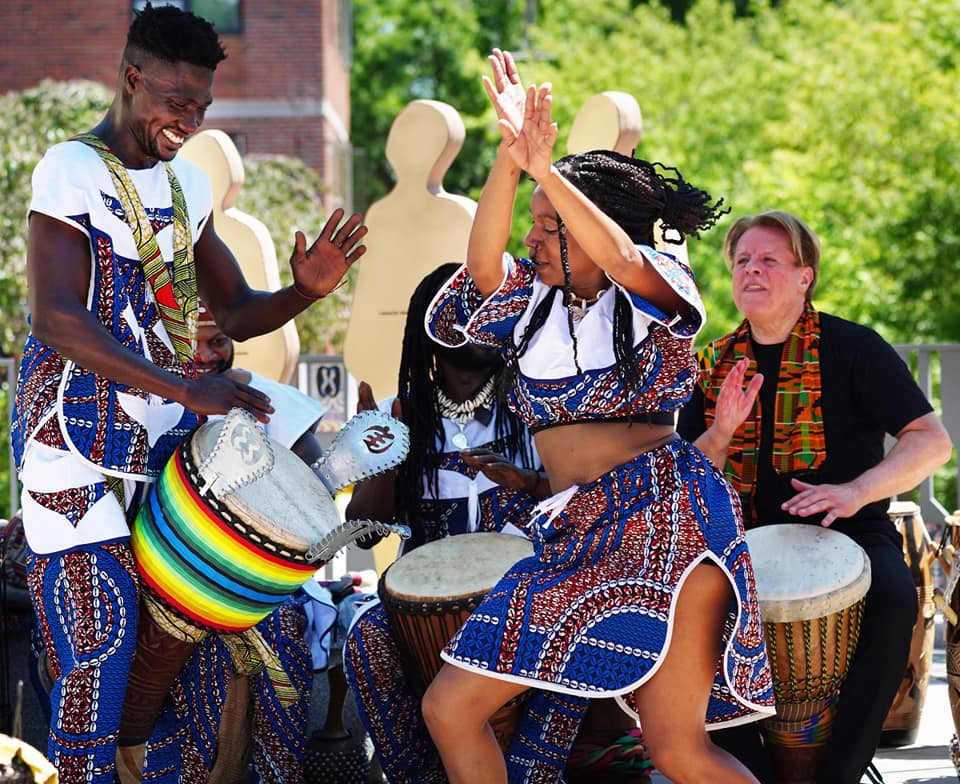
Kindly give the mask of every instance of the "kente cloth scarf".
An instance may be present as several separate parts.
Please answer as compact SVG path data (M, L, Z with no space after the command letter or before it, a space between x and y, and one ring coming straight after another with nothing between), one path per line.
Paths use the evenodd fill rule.
M822 386L820 368L820 314L808 303L783 345L775 401L772 460L774 470L781 474L791 474L818 469L826 456L822 409ZM734 332L709 344L698 353L699 382L704 395L704 411L707 428L714 422L717 397L722 383L739 359L746 356L751 360L747 378L757 371L750 336L749 324L745 319ZM725 474L741 498L745 528L756 524L754 503L762 417L761 403L759 395L752 411L734 434L728 451Z
M155 233L140 198L125 166L103 141L93 134L88 133L74 138L95 150L109 171L138 249L143 270L153 292L160 316L178 357L183 363L191 363L195 356L198 310L198 293L191 232L184 195L170 163L164 163L171 191L173 211L173 277L172 281L157 242Z

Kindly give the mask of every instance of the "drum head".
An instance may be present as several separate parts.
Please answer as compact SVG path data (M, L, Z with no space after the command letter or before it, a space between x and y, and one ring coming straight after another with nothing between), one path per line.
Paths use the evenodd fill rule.
M763 618L767 622L787 622L808 620L833 614L853 605L865 595L870 585L870 563L864 550L849 537L818 525L792 524L774 524L751 529L745 534L755 570L758 597Z
M488 532L479 532L454 536L427 543L404 555L388 568L384 576L384 585L387 592L396 599L415 602L444 601L487 593L514 563L533 554L532 542L519 536Z
M223 504L239 517L275 542L303 552L337 527L340 523L340 515L332 499L320 480L300 458L273 439L268 439L274 455L273 469L265 475L223 498ZM199 466L215 447L224 419L206 422L193 435L190 452L195 465Z

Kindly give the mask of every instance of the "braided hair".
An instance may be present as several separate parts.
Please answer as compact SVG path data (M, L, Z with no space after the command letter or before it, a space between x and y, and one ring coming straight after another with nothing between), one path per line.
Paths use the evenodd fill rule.
M711 228L730 208L723 208L723 199L713 203L710 195L687 182L676 168L632 158L610 150L597 150L563 157L554 164L559 172L602 211L622 228L635 244L654 246L656 222L661 221L666 241L680 245L687 236L699 237L700 232ZM628 297L619 289L615 291L613 345L618 375L626 393L630 393L638 382L637 370L632 360L635 353L632 312ZM510 376L514 374L517 360L526 351L532 337L545 323L557 293L556 289L535 308L528 325L510 359ZM564 271L564 303L569 302L572 296L566 239L562 221L558 215L561 258ZM572 322L568 312L568 328L573 339L575 364L580 371Z
M183 62L213 70L227 57L216 32L212 25L204 18L168 5L154 7L148 2L142 10L137 12L128 32L124 54L124 61L135 64L145 56L152 57L173 64Z
M431 302L444 283L458 270L460 265L449 263L440 266L421 280L410 299L403 338L398 385L398 396L402 409L402 417L410 432L410 445L407 459L398 467L395 485L395 511L397 520L413 527L422 524L421 508L424 480L435 498L439 493L439 453L437 445L443 443L445 438L443 421L435 390L442 382L436 354L441 347L429 337L424 327L426 312ZM534 468L526 428L501 401L495 408L494 417L495 449L507 455L518 455L524 468ZM491 371L494 375L502 372L502 364L496 364Z

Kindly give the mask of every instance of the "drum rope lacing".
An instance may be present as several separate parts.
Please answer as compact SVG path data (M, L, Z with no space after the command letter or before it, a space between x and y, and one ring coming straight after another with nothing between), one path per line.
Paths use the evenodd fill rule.
M458 449L465 449L468 445L468 441L464 432L465 426L468 422L476 417L477 412L481 409L490 409L494 394L495 378L491 376L472 398L459 403L452 400L445 394L438 384L435 388L435 396L441 416L454 422L459 427L459 433L455 434L451 440Z

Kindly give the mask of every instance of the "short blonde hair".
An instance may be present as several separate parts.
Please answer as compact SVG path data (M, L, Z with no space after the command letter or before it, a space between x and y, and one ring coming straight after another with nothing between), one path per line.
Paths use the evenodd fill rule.
M755 215L742 217L735 222L728 231L724 240L723 255L728 267L732 270L737 243L748 230L755 227L767 227L781 230L789 237L792 250L801 266L811 267L813 274L813 278L806 292L806 298L809 302L813 298L819 272L820 252L820 243L818 237L801 219L784 211L770 210Z

